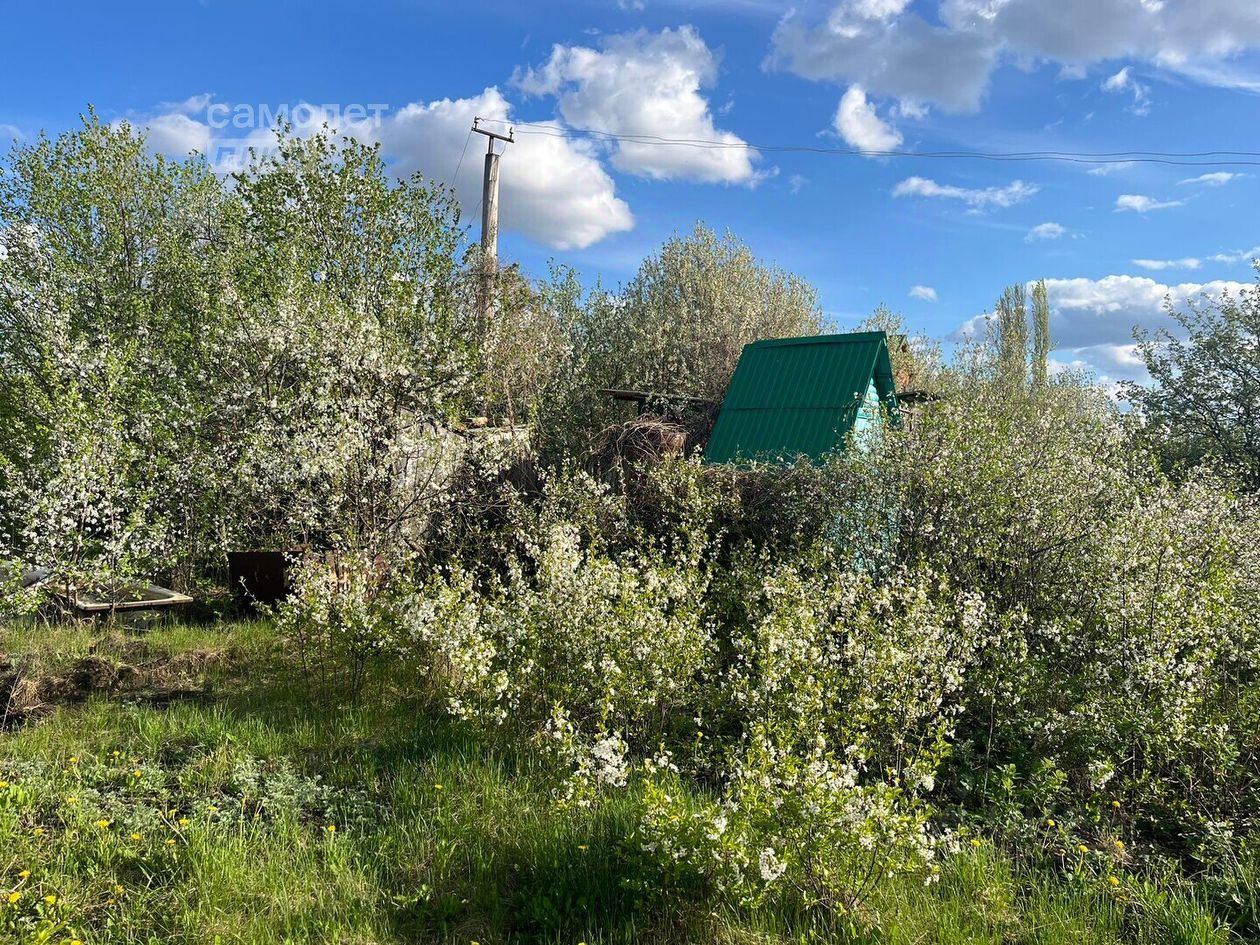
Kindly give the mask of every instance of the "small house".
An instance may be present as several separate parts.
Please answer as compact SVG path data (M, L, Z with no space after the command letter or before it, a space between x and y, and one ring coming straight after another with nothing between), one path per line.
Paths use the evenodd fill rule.
M757 341L744 347L707 445L704 459L710 463L758 462L783 463L804 456L816 461L850 443L878 433L887 416L895 424L898 420L896 385L890 360L888 336L883 330Z

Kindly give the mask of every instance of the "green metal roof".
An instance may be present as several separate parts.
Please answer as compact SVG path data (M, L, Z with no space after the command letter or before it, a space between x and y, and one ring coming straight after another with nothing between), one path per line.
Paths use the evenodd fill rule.
M784 462L803 454L815 460L843 446L872 383L881 401L895 412L895 389L885 332L877 331L758 341L744 347L704 455L708 463L747 461Z

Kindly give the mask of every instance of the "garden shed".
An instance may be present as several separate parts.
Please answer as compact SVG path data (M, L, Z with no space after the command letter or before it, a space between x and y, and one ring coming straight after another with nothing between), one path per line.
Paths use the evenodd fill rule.
M704 454L708 463L727 463L744 461L789 462L803 455L815 461L845 446L850 434L876 433L887 416L897 423L897 397L886 332L871 331L757 341L744 346Z

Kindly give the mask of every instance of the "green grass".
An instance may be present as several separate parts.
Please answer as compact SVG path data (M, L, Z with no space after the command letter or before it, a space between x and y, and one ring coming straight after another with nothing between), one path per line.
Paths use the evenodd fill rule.
M150 666L179 653L215 653L206 690L154 702L142 693L97 696L0 735L0 893L20 892L15 904L0 898L0 942L164 943L307 942L370 943L732 943L826 941L885 943L1215 943L1229 938L1193 899L1126 878L1119 888L1095 879L1021 869L993 845L965 846L932 887L906 880L881 885L858 916L789 915L770 905L747 911L702 890L669 888L634 838L640 801L633 787L587 807L562 807L553 800L554 773L527 751L494 746L448 718L399 680L357 702L316 690L265 623L200 628L164 627L140 639L67 628L26 627L0 631L0 647L31 673L63 670L94 647L97 655Z

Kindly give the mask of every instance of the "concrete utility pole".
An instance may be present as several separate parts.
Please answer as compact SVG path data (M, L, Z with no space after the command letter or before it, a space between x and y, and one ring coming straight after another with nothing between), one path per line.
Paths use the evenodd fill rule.
M497 270L499 156L494 149L496 139L511 144L514 140L512 128L506 136L479 127L480 116L474 118L473 132L487 136L487 151L485 159L483 185L481 249L482 253L481 307L483 318L488 322L494 306L494 294Z

